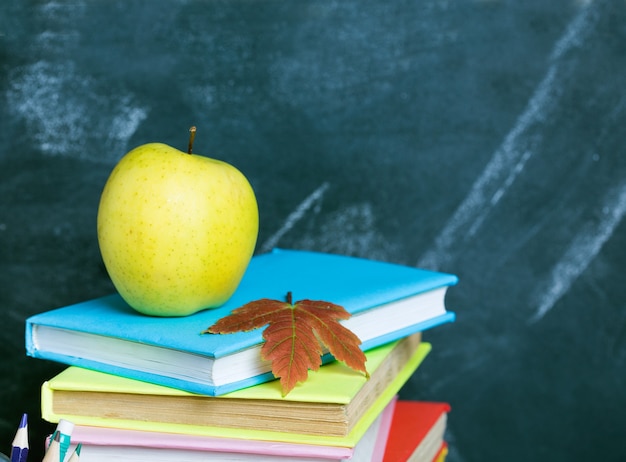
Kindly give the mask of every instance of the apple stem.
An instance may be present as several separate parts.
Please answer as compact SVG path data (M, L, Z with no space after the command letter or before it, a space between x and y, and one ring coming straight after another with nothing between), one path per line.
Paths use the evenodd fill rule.
M290 290L286 295L286 302L291 305L292 304L292 293Z
M188 147L187 153L190 154L192 154L193 143L195 138L196 131L196 127L195 126L191 126L189 130L190 133Z

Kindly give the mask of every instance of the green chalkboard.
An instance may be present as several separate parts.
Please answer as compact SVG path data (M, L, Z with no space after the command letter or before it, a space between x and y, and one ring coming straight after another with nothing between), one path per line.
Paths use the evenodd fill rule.
M173 1L2 1L0 16L0 303L3 322L0 363L4 372L0 388L0 451L7 452L23 411L30 413L33 460L41 453L41 440L54 427L39 419L39 385L63 366L26 357L23 342L24 319L29 315L113 292L96 244L95 219L100 192L111 169L125 152L145 142L160 141L185 149L189 125L199 127L194 151L231 162L247 175L256 192L262 217L257 254L276 246L350 254L456 273L462 281L448 293L448 306L457 313L457 322L426 333L434 352L400 392L403 398L448 401L452 407L446 436L450 446L449 462L624 460L626 349L626 223L626 92L626 3L603 1L341 1L183 0Z

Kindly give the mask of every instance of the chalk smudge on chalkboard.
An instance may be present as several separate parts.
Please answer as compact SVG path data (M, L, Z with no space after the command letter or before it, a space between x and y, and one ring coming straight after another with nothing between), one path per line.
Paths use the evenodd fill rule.
M68 5L52 2L40 5L33 13L46 25L46 29L34 36L33 41L25 45L30 51L26 54L33 57L30 63L14 70L9 79L10 83L7 93L8 108L16 114L16 118L24 120L31 136L43 153L106 162L116 161L127 149L127 143L140 124L147 116L147 109L136 104L132 95L123 88L107 89L109 83L78 71L79 67L66 51L78 45L82 37L76 28L84 11L76 1Z
M460 245L468 238L474 236L490 212L498 203L510 187L523 171L526 164L534 153L540 140L540 136L529 136L530 130L539 122L545 119L548 111L554 103L555 81L555 71L551 68L537 89L513 128L507 135L502 145L494 154L480 176L474 183L469 193L454 213L436 239L434 248L427 251L418 262L418 266L427 268L438 269L447 264L454 256L454 245Z
M434 246L427 250L418 261L417 266L434 269L440 269L449 264L459 250L455 249L455 245L461 248L466 240L475 236L485 220L523 171L526 164L538 150L542 140L541 123L545 122L558 105L560 79L566 78L567 67L561 68L559 61L572 48L581 46L592 29L591 12L592 5L586 5L569 24L565 32L556 43L551 54L551 59L545 76L537 87L523 112L518 118L513 128L507 135L502 145L496 151L482 173L474 183L468 194L453 214L435 240Z
M61 65L41 61L21 68L21 73L13 79L8 97L11 110L24 120L43 153L51 155L59 155L107 162L116 160L126 152L128 140L147 116L147 110L134 104L131 94L122 94L116 96L101 94L98 82L88 76L77 73L72 62ZM101 138L105 134L103 147Z
M556 43L550 56L551 60L555 61L563 57L570 50L583 46L589 32L594 28L599 17L597 9L599 2L587 2L580 12L568 26L565 32Z
M379 229L374 208L369 202L344 205L338 210L321 216L321 222L310 227L309 231L296 238L293 243L297 248L362 257L385 261L400 261L403 255L397 244L388 241Z
M324 194L330 186L328 182L324 182L298 205L294 211L290 213L283 223L281 227L260 246L261 253L265 253L270 251L277 245L281 238L293 228L306 214L314 206L322 200Z
M311 216L318 216L323 198L330 187L329 182L324 182L303 200L286 218L278 230L267 239L259 248L261 253L269 252L278 245L281 240L300 223L308 219L309 225L304 227L300 235L296 236L291 236L289 245L296 248L372 258L382 260L394 259L397 253L397 246L389 243L377 229L375 215L372 205L368 203L346 205L336 211L327 213L321 218L322 222L318 223Z
M551 310L564 294L568 291L572 284L589 265L612 235L626 213L626 181L621 186L610 190L603 201L598 220L587 222L572 240L563 256L552 269L550 277L534 297L537 308L535 314L528 320L531 324L540 320Z

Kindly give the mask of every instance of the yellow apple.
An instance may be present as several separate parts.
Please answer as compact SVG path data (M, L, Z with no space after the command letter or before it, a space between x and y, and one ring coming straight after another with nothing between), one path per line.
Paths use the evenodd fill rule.
M217 307L229 299L238 286L254 252L258 233L258 209L254 192L244 175L229 163L191 153L192 136L188 153L160 143L144 144L127 153L114 168L104 188L99 205L97 223L98 240L104 264L115 287L128 304L141 313L157 316L185 316L207 308Z

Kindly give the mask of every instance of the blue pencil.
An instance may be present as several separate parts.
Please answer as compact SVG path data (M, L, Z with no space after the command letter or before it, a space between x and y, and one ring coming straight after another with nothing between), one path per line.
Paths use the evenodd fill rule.
M29 449L28 438L28 428L27 415L28 414L24 413L21 419L20 424L12 444L11 457L11 462L26 462L28 454Z

